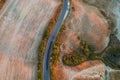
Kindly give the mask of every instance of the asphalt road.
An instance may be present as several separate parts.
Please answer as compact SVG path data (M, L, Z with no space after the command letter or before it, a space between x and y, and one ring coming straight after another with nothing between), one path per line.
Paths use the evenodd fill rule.
M67 15L69 11L69 0L64 0L64 5L63 3L62 11L55 26L54 29L49 38L47 44L44 56L43 69L43 76L44 80L50 80L50 68L49 67L50 55L52 47L52 46L59 31L61 26Z

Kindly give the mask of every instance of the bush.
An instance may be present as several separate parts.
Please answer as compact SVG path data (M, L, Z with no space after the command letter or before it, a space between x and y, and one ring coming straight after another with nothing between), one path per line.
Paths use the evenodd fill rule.
M63 56L62 60L65 65L71 66L75 66L87 60L85 56L81 56L77 53L75 52L71 54L67 54Z

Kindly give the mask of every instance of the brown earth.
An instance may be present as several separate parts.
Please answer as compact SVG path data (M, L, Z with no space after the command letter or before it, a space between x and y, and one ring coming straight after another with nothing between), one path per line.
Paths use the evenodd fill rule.
M0 0L0 11L4 5L5 4L7 0Z
M66 75L62 67L63 66L58 65L60 64L58 63L55 65L54 66L52 70L53 70L53 75L54 77L50 79L57 80L67 80L66 77Z

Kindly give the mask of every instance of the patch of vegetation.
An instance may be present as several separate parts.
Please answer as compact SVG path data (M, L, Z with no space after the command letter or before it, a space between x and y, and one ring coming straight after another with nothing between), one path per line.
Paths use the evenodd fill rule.
M88 44L85 40L82 40L82 37L78 36L77 39L81 41L80 42L79 46L77 50L79 50L79 52L76 52L76 50L72 52L74 53L64 55L62 59L63 63L66 65L71 66L75 66L80 64L85 61L89 60L93 60L98 59L96 60L100 59L97 54L93 53L95 49L94 48L93 46L89 45Z
M80 42L79 48L81 52L82 50L83 55L87 56L85 57L88 58L90 54L90 50L88 46L87 42L81 39Z
M52 53L50 58L51 64L55 64L58 60L60 55L60 48L59 50L60 46L60 42L56 41L55 42L52 49Z
M60 53L60 47L61 43L60 38L61 33L65 30L65 25L62 25L59 32L58 33L58 34L55 41L54 42L52 49L52 51L51 55L50 60L51 65L56 64L59 59Z
M78 53L75 49L71 54L65 54L62 59L63 63L68 66L75 66L87 60L87 59L89 55L89 51L88 46L84 40L82 40L82 37L78 36L77 39L80 40L80 43L78 48L76 49L80 51Z
M86 57L87 56L81 56L77 53L75 52L71 54L67 54L63 56L62 60L65 65L70 66L75 66L81 63L82 63L82 62L87 60Z
M59 60L60 56L60 45L62 44L60 40L61 33L65 30L65 25L62 25L59 32L58 33L58 34L52 48L52 52L50 58L50 70L51 80L55 80L54 77L53 68Z
M51 19L49 25L48 23L48 28L46 29L44 33L43 38L40 45L38 49L38 80L42 80L43 78L43 73L42 75L43 71L43 66L42 68L43 64L43 59L44 53L47 43L49 37L53 29L55 24L55 20L53 19Z
M53 17L52 19L51 17L51 19L46 30L45 31L40 45L38 49L38 80L43 80L43 66L42 68L43 64L43 60L44 52L45 51L48 39L55 25L60 13L62 6L60 5L56 11Z
M52 64L51 66L50 64L50 80L56 80L54 77L53 68Z
M110 78L112 78L114 80L119 80L120 78L120 71L116 71L114 72L110 72Z
M99 57L98 54L95 53L91 53L89 56L89 60L101 60L101 59L100 55Z
M114 48L116 49L111 49L106 52L106 54L120 54L120 48Z
M102 61L108 66L114 69L119 69L120 68L117 64L112 62L109 58L108 55L107 57L103 57Z
M106 54L103 58L103 62L108 66L114 69L120 69L120 63L117 62L120 60L120 49L116 49L118 48L114 49L115 48L109 50L108 50Z
M118 62L120 60L120 42L115 35L115 34L112 34L110 35L110 42L109 42L109 45L106 47L106 49L104 50L104 53L102 54L103 55L102 60L106 65L112 68L117 69L119 68L120 69L120 64ZM104 55L103 55L104 54Z
M105 7L107 6L105 5L106 3L100 5L90 4L90 1L89 3L90 0L83 0L83 1L88 3L89 4L94 6L98 8L101 13L107 21L109 25L109 28L108 28L110 31L110 41L108 45L99 55L100 56L101 56L102 61L107 65L115 69L117 67L118 68L119 67L120 69L120 65L117 64L116 61L117 63L116 59L120 58L119 54L120 56L120 42L116 37L115 35L118 34L118 30L116 28L115 30L116 24L116 23L114 19L113 15L108 15L108 13L106 13ZM112 0L108 1L111 2L111 1ZM100 9L101 6L102 9Z

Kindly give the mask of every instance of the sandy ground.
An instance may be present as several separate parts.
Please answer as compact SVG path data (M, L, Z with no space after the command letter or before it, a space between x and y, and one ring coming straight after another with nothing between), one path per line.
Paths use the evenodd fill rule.
M58 4L59 3L54 0L14 0L8 0L7 4L0 13L0 80L36 80L37 72L36 73L37 65L37 52L36 54L37 49L42 37L44 30L55 10Z

